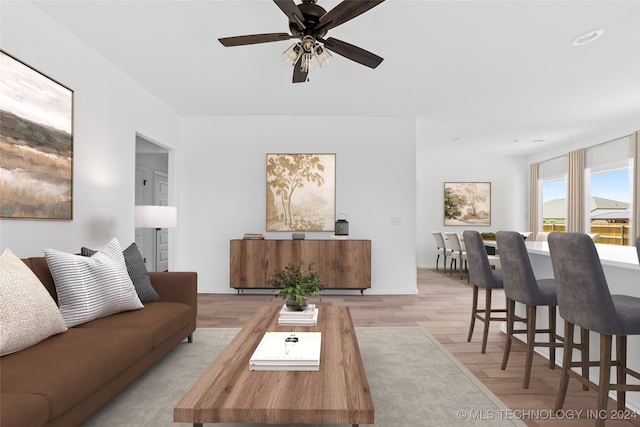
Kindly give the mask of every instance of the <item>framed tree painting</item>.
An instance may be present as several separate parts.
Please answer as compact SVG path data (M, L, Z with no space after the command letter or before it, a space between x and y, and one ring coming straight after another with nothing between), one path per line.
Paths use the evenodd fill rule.
M266 215L267 231L334 231L335 223L335 154L267 154L266 177L267 182L266 207Z
M491 182L444 182L444 225L460 225L487 226L491 225Z
M0 218L24 218L72 220L73 192L73 91L10 55L0 50L0 73L2 80L0 87L0 194Z

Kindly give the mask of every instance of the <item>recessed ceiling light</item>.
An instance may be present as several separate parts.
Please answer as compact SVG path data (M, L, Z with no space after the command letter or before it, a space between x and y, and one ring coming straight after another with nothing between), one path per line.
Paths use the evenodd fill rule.
M598 38L603 34L604 30L602 29L594 29L596 30L591 30L584 33L578 36L573 40L572 45L577 46L583 45L591 42Z
M521 142L526 144L527 143L539 143L546 142L546 140L544 139L523 140L518 139L513 139L512 142L515 143L519 143Z

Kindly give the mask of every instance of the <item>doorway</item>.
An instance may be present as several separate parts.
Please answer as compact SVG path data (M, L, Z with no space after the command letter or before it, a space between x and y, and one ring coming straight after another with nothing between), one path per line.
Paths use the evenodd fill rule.
M168 205L169 183L169 153L167 149L140 135L136 135L135 184L135 205ZM169 259L169 234L167 229L149 229L135 228L135 241L142 255L148 271L164 271L168 269Z

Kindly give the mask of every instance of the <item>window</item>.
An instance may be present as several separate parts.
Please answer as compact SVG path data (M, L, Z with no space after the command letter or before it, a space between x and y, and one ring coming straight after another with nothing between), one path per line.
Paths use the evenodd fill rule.
M633 153L635 149L631 137L625 137L587 149L585 169L585 191L587 228L589 234L598 234L596 242L606 244L625 245L634 244L631 231L633 204Z

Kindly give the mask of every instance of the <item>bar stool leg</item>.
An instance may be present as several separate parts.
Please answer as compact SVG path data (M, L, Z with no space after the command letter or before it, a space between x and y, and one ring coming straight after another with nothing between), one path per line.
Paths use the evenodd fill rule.
M467 339L467 343L471 341L475 324L477 309L479 287L474 285L473 287L472 308L471 316L470 327Z
M568 387L569 376L568 372L572 361L572 353L574 345L574 340L573 336L574 332L574 325L571 323L565 320L564 335L565 335L563 348L564 350L561 378L554 410L556 412L560 411L563 407Z
M549 332L548 337L550 345L549 369L555 369L556 353L556 306L548 306L548 312Z
M582 376L589 379L589 362L590 358L589 351L590 346L589 343L589 330L581 327L581 346ZM589 385L584 382L583 387L583 391L589 391Z
M530 305L526 305L527 339L527 349L523 387L524 389L528 389L530 381L531 374L535 340L536 338L536 306Z
M505 345L501 367L501 370L505 370L508 362L512 341L513 332L515 319L515 301L507 298L507 313L506 338Z
M481 354L486 354L486 349L488 338L489 329L491 313L491 302L492 292L491 288L485 288L485 309L484 328L482 344L481 350Z
M597 404L598 414L606 414L608 398L608 392L610 388L610 373L612 361L612 335L600 334L600 369L598 389ZM601 417L599 416L596 421L596 427L604 426L606 417Z
M616 338L616 354L617 366L616 370L617 374L617 384L622 386L626 385L627 348L627 335L618 335ZM626 391L623 389L619 389L616 393L617 403L617 409L620 411L624 411L626 406Z

